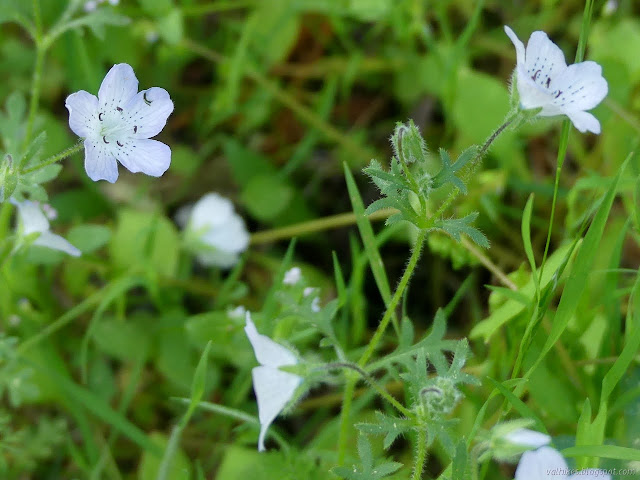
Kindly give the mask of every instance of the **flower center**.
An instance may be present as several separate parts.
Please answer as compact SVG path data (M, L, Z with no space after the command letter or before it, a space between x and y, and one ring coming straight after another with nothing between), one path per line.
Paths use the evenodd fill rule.
M99 126L98 135L105 144L109 144L113 143L121 148L128 139L137 133L138 129L138 125L132 125L123 108L118 106L113 109L102 107L98 114Z

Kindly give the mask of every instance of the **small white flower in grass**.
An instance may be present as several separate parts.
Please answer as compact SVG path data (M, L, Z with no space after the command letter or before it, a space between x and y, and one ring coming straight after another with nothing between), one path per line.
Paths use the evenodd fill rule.
M551 442L551 437L545 434L525 428L522 428L512 431L504 435L504 439L513 444L534 448L538 448L547 445Z
M50 232L50 225L48 220L39 204L28 200L21 202L11 199L11 201L18 209L18 215L21 232L25 236L35 233L40 233L32 244L64 252L73 256L80 256L81 252L74 246L61 236Z
M315 297L312 301L311 306L311 311L315 313L321 312L320 299L319 297Z
M283 284L292 286L298 283L302 276L300 267L293 267L287 271L284 276Z
M261 365L252 369L253 384L258 406L258 412L260 424L260 432L258 446L259 451L265 451L264 441L268 428L278 415L292 398L296 390L303 380L300 376L280 370L279 367L294 365L298 363L296 356L291 351L264 335L259 334L247 311L245 331L254 351L256 358Z
M194 251L199 262L207 266L217 266L223 268L230 268L238 262L240 254L248 247L250 238L243 220L239 215L235 213L233 204L230 200L215 193L205 194L194 206L180 209L177 214L177 222L185 227L190 248Z
M105 77L100 87L97 97L85 91L79 91L67 97L65 105L69 112L69 125L73 132L84 138L85 156L85 169L89 177L95 181L103 179L113 183L118 179L118 162L133 173L141 172L158 178L168 169L171 161L171 148L165 144L149 138L157 135L164 127L174 107L167 91L161 88L154 87L138 92L138 81L131 66L127 64L117 64L112 67Z
M539 116L548 116L567 115L577 129L583 133L587 131L599 134L601 130L599 121L590 113L586 111L595 107L604 99L608 92L608 84L602 76L602 67L591 60L567 66L564 55L558 46L550 40L545 32L537 31L532 33L526 48L510 28L505 25L505 31L515 46L517 55L516 82L521 106L524 110L542 108Z
M534 451L528 451L523 454L518 465L515 475L515 480L611 480L611 476L604 471L599 469L588 469L580 471L572 475L569 475L569 469L565 460L558 451L550 447L545 446Z

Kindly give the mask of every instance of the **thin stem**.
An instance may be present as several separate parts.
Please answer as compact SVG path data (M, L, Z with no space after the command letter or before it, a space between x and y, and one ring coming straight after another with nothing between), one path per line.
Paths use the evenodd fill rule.
M342 465L344 462L346 454L348 435L350 424L349 422L350 418L350 413L355 390L355 386L357 381L355 376L352 374L347 376L347 379L343 396L341 413L339 434L338 441L338 465Z
M425 427L420 427L418 431L417 437L417 441L416 450L417 450L412 478L414 480L421 480L427 455L427 435Z
M258 5L258 0L225 0L212 3L199 5L190 5L182 7L182 14L185 16L198 16L225 11L246 8L252 7Z
M421 230L413 247L407 266L381 321L369 343L365 351L357 363L360 367L364 367L375 351L382 338L383 335L407 286L420 257L426 236L426 230Z
M35 29L34 39L36 48L36 61L32 79L30 95L30 105L24 141L25 149L29 144L31 137L36 114L38 108L40 92L40 88L42 69L44 61L45 50L42 39L42 23L40 11L39 0L32 0Z
M555 176L554 189L549 224L545 246L539 276L539 284L542 280L542 276L548 255L552 233L559 186L560 175L566 154L568 143L568 139L570 128L570 124L568 120L565 120L563 126L557 159L557 163Z
M282 239L286 239L339 227L352 225L356 223L356 215L352 212L348 212L288 226L255 233L251 235L250 243L254 245L273 242ZM380 220L388 218L392 214L398 211L394 209L382 209L368 216L369 220Z
M23 170L23 174L29 173L40 169L64 159L80 151L85 147L81 141L75 145L49 158L42 162L37 165L27 169Z
M414 416L413 412L405 407L388 392L377 384L374 378L357 365L347 362L337 362L326 365L326 368L332 369L339 368L345 368L350 369L358 373L367 383L373 387L380 396L386 400L400 412L407 417L410 418Z

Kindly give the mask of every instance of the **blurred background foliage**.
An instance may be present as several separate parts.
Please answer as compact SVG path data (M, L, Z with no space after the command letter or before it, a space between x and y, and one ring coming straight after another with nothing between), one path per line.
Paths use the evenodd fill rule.
M341 166L344 161L356 173L374 157L385 163L392 153L388 140L396 121L415 120L433 153L441 146L456 154L471 143L481 143L502 120L509 107L508 85L516 55L502 28L508 23L523 40L534 30L545 30L572 60L581 26L583 3L577 0L487 1L457 0L122 0L118 6L100 5L92 28L71 29L57 38L45 58L36 130L49 132L42 156L53 155L77 141L68 126L64 97L82 88L95 94L106 71L115 63L131 63L143 88L159 86L169 90L176 107L159 139L173 147L172 168L159 180L123 171L117 184L94 183L85 176L81 154L71 157L47 192L67 238L84 252L78 260L36 247L11 259L0 276L0 317L6 336L0 338L0 390L5 406L0 413L0 451L7 478L154 478L169 431L183 407L171 398L188 396L195 365L207 341L213 338L206 399L241 410L255 412L250 373L253 355L241 329L243 322L226 311L239 304L259 310L279 270L288 241L254 243L242 264L229 274L197 267L182 253L174 215L178 208L213 190L232 198L254 232L351 211ZM572 134L561 180L552 251L575 236L640 136L640 5L632 0L596 3L586 57L602 64L610 95L594 112L603 125L601 136ZM531 279L520 235L521 212L530 193L537 195L531 225L536 260L541 261L552 199L560 121L542 120L500 138L468 187L470 194L456 208L459 215L478 210L478 225L492 242L487 254L519 286ZM294 446L314 448L314 454L255 453L256 429L221 416L202 412L185 432L171 478L255 478L326 478L322 452L334 448L340 397L330 387L303 401L282 426ZM568 355L588 362L620 352L624 297L630 288L626 273L605 269L636 268L640 262L636 185L640 164L636 155L627 168L596 261L597 269L570 329L576 333ZM450 304L448 335L461 338L508 299L483 287L496 281L467 249L445 236L433 234L413 282L406 307L418 331L427 329L437 308ZM310 284L320 288L325 301L334 297L332 251L336 252L349 283L350 301L342 316L351 346L362 344L384 310L354 226L300 237L293 257ZM13 118L25 115L35 58L33 43L14 19L16 13L32 18L31 2L3 0L0 4L0 125L6 151ZM596 393L604 371L596 360L569 380L556 374L565 366L554 357L533 376L530 398L550 430L574 432L583 395ZM475 339L476 372L507 379L526 318L513 314L509 326L485 342ZM614 410L620 419L613 435L633 441L640 433L637 367L621 388L625 401ZM406 260L410 229L376 227L390 280L398 278ZM30 338L61 317L68 326L45 340L21 349L8 337ZM68 2L49 0L39 2L45 31L58 19ZM470 427L483 398L475 392L457 411L463 429ZM356 178L366 205L377 197L377 191L359 172ZM436 453L427 467L431 476L443 469ZM394 452L401 462L412 452L402 443ZM509 478L509 469L494 468L495 478ZM5 213L0 220L6 230L11 220Z

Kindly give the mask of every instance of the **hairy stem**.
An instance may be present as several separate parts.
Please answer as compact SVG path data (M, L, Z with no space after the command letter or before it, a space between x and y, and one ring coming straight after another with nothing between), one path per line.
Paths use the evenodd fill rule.
M412 480L421 480L427 455L427 435L425 427L421 427L418 431L417 437L416 454Z
M27 123L24 141L24 148L28 146L31 139L35 118L39 103L42 71L44 61L45 51L42 39L42 24L40 12L39 0L32 0L35 29L35 35L34 39L36 46L36 61L33 74L30 95L30 103Z
M84 148L83 142L81 141L75 145L66 149L59 153L50 157L44 161L33 167L23 170L23 174L29 173L40 169L64 159L80 151Z

